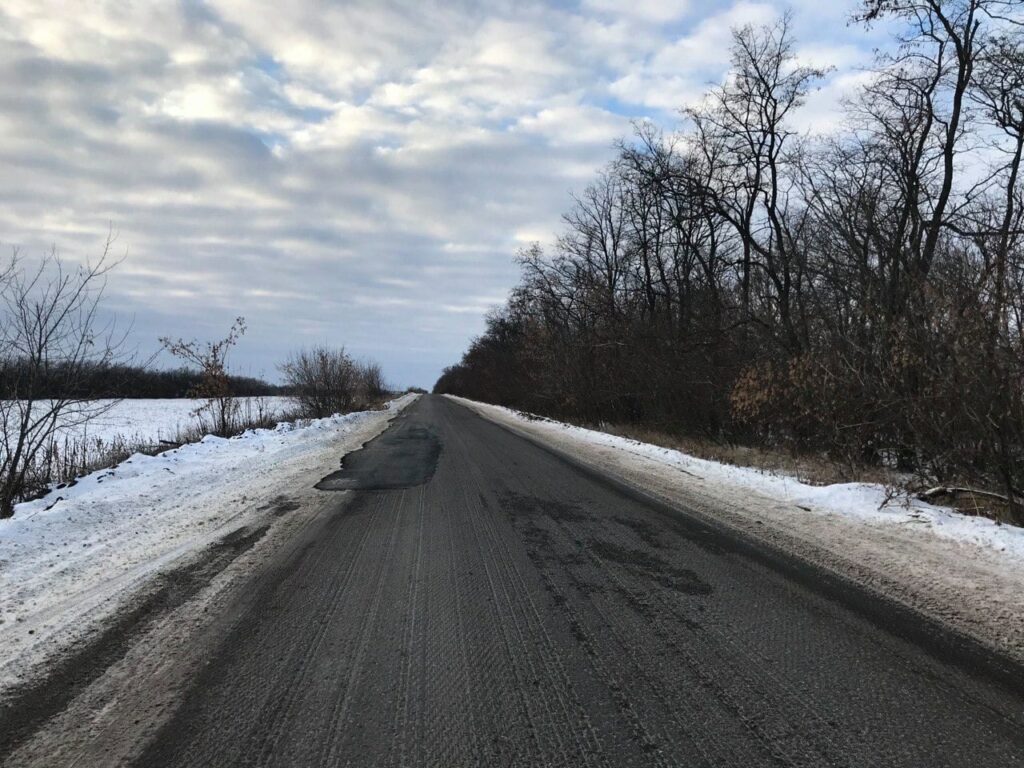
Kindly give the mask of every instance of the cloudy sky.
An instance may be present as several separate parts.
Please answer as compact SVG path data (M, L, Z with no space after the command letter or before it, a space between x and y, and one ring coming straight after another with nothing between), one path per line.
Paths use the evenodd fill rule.
M111 225L117 231L116 251L128 257L111 278L107 305L132 323L133 345L149 354L160 335L214 337L242 314L250 327L233 360L241 372L275 377L274 365L292 348L317 343L340 344L381 361L393 383L430 385L482 327L483 313L502 299L517 277L512 255L531 241L551 241L572 190L580 190L613 154L613 143L638 118L673 128L677 109L726 73L730 26L771 21L790 7L803 59L836 68L799 117L809 130L835 122L838 97L861 78L880 34L846 23L854 4L838 0L799 0L790 4L691 0L564 0L560 2L429 0L288 0L162 0L5 0L0 8L0 195L0 243L34 255L55 244L65 258L79 260L97 254Z

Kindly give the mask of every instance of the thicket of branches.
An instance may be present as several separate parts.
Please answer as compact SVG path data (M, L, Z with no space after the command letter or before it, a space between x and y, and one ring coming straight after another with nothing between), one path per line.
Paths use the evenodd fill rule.
M938 480L996 483L1012 500L1024 486L1024 262L1020 168L1024 143L1024 40L1017 22L1020 0L868 0L857 15L864 24L885 17L903 30L892 54L880 55L872 79L848 105L848 127L829 137L801 137L793 127L793 114L823 73L797 63L788 18L771 27L734 30L731 75L699 105L684 111L683 128L670 136L641 125L609 168L576 200L553 251L532 248L521 255L522 279L505 306L488 317L487 330L439 380L435 389L567 418L648 423L661 428L830 453L842 461L888 463ZM1019 500L1010 510L1021 520Z
M310 417L321 418L379 404L388 392L381 367L372 361L361 361L353 359L343 348L317 347L295 352L280 368L288 389L304 414Z

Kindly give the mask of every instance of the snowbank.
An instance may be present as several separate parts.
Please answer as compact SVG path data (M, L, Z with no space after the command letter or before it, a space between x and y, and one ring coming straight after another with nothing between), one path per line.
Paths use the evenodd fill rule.
M658 497L693 510L829 568L975 636L1024 661L1024 530L905 497L888 498L883 486L860 483L812 486L786 475L703 460L681 452L559 422L527 416L510 409L452 398L494 421L549 444Z
M154 456L135 454L116 468L93 473L69 487L55 490L42 499L18 505L12 518L0 521L0 691L57 645L73 641L119 607L139 587L171 563L246 525L256 514L266 515L267 502L277 494L311 486L324 470L334 470L340 457L378 434L397 413L416 398L408 394L388 404L387 410L362 412L299 423L281 423L274 429L251 430L229 440L208 435L200 442Z

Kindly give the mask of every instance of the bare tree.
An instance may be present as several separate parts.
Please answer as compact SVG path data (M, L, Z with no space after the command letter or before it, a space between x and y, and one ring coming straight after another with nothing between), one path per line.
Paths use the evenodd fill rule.
M246 331L245 318L237 317L224 338L213 342L187 341L180 339L175 340L163 336L160 341L164 348L174 356L199 368L202 377L199 385L192 390L190 396L207 401L196 412L197 416L207 412L211 415L213 431L216 435L226 436L230 434L237 419L239 404L232 390L231 380L227 368L227 355Z
M115 401L94 399L96 372L116 361L124 340L112 325L100 319L100 308L108 272L118 263L109 257L113 239L109 237L101 257L95 263L76 266L63 261L54 250L31 269L15 252L0 274L0 366L6 390L0 400L0 518L12 515L15 502L45 485L50 477L40 463L41 456L59 431L77 428L110 408ZM44 384L59 382L58 392L44 392Z
M822 69L797 65L789 15L771 27L744 26L733 31L732 74L723 85L712 90L704 106L683 111L696 127L694 141L710 172L703 191L717 212L736 230L741 242L740 280L743 308L749 318L779 328L778 341L790 351L797 351L804 345L794 313L803 278L801 256L788 225L794 221L788 209L793 178L788 171L787 147L795 132L788 126L792 112L802 104L812 84L824 74ZM752 304L751 292L759 286L763 303L760 313Z
M994 248L990 246L994 271L995 308L1002 330L1007 326L1006 304L1009 255L1022 234L1014 229L1015 220L1020 215L1016 205L1022 158L1024 154L1024 34L1015 29L1013 33L996 36L980 60L972 97L983 109L985 117L1008 141L996 145L1004 154L1006 158L1002 176L1001 215L996 223Z
M979 56L987 45L988 31L985 23L995 11L1008 5L1004 0L864 0L859 18L866 22L887 16L903 20L908 26L898 39L900 44L897 55L883 59L885 75L898 81L920 83L921 113L924 123L921 133L922 155L927 151L934 152L937 187L924 201L928 209L923 215L923 239L917 247L915 270L920 276L926 276L934 260L942 229L946 227L957 174L956 158L962 151L968 127L967 103ZM924 142L930 143L929 150L925 149Z

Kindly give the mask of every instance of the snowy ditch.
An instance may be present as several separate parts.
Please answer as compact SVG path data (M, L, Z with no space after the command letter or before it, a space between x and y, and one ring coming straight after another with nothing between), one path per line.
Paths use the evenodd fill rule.
M135 454L115 468L95 472L67 487L53 490L46 497L18 505L12 518L0 521L0 692L22 682L47 659L88 635L163 571L257 522L265 525L268 517L293 510L300 502L280 496L311 488L316 480L337 467L339 458L381 433L393 417L417 397L408 394L388 404L385 410L360 412L311 421L281 423L274 429L256 429L230 439L207 436L201 441L153 456ZM267 502L278 498L276 509Z

